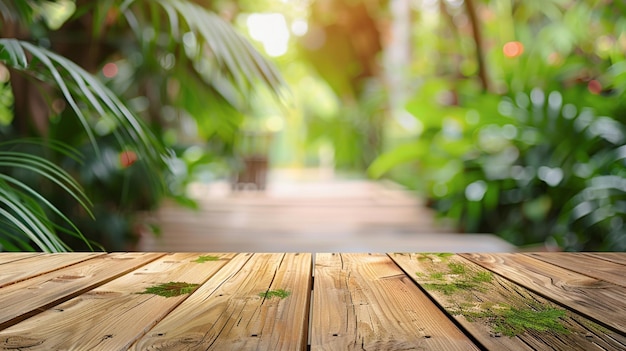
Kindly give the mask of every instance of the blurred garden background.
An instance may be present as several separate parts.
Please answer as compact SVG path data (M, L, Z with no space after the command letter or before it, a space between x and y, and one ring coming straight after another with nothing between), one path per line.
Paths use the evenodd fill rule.
M252 171L317 168L359 179L387 179L405 187L432 209L436 220L460 233L492 233L516 246L541 246L570 251L626 251L626 3L617 0L97 0L0 0L0 251L126 250L134 247L141 233L162 234L159 225L145 219L167 200L192 208L199 204L188 192L189 186L248 177Z

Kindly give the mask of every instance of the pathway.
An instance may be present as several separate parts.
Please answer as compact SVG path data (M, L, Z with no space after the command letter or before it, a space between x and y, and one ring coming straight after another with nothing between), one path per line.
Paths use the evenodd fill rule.
M417 198L392 183L325 177L313 177L308 173L295 175L291 172L274 172L270 177L267 190L263 192L248 191L240 192L231 192L227 183L197 184L191 190L201 206L199 211L188 210L168 202L154 215L162 230L160 239L150 235L144 237L139 246L143 251L282 252L498 252L513 251L514 247L493 235L481 234L457 234L435 224L433 212L423 206Z

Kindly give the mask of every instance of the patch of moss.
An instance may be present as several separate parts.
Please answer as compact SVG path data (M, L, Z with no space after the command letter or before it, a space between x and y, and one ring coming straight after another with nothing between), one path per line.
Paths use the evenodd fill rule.
M287 297L292 293L283 289L279 289L277 290L267 290L269 291L259 293L259 296L265 298L270 299L268 298L277 297L283 299Z
M487 283L492 281L493 277L492 273L487 271L479 271L477 272L467 269L465 265L459 263L449 262L448 267L449 271L445 273L443 272L434 272L429 275L430 279L435 280L445 280L446 275L456 275L447 283L427 283L422 285L428 290L434 290L442 292L446 295L450 295L460 290L462 291L475 290L482 290L483 288L482 284Z
M447 295L451 295L456 292L460 290L464 291L469 290L475 289L479 286L477 284L470 281L466 281L460 280L462 281L458 281L449 283L431 283L423 284L424 288L428 290L434 290L439 291Z
M460 306L459 310L449 311L454 315L462 315L470 322L482 321L490 326L494 334L498 334L513 337L529 331L548 332L563 334L568 334L569 332L562 323L562 318L567 314L564 310L542 305L536 305L531 307L517 308L508 305L483 303L478 305L464 305Z
M466 269L465 265L458 263L451 262L448 264L448 268L450 269L451 274L464 274L466 273Z
M159 296L168 297L173 297L193 292L200 284L196 284L181 282L169 282L145 288L145 291L138 293L141 294L154 294Z
M485 271L480 271L471 277L472 281L479 283L483 283L491 282L493 279L493 275L491 272Z
M431 279L440 280L444 279L444 274L440 272L434 272L436 273L431 273L430 276Z
M529 331L535 331L544 332L549 331L566 335L568 331L561 322L561 318L565 316L565 311L551 307L541 310L511 308L503 311L495 316L492 322L494 331L510 337Z
M431 256L437 257L441 259L442 260L444 260L455 254L453 253L422 253L417 256L417 259L421 261L426 260L433 260Z
M220 258L216 256L200 256L195 260L191 262L202 263L210 261L218 261Z

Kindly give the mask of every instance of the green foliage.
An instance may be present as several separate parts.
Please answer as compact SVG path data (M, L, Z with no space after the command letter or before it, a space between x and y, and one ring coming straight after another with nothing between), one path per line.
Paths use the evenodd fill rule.
M148 287L143 291L138 294L152 294L168 298L170 297L174 297L186 294L189 294L196 290L199 284L195 284L182 282L170 282Z
M69 196L74 204L78 204L87 215L93 217L91 210L92 205L81 186L63 169L46 159L20 149L26 145L30 145L29 151L36 147L44 147L44 143L31 140L24 140L20 143L14 142L0 143L0 205L0 221L3 225L0 231L0 251L19 248L30 251L34 249L30 242L39 249L46 252L60 252L69 250L67 245L58 238L56 231L61 228L51 220L47 213L55 214L69 229L64 232L81 240L88 248L93 249L91 244L69 218L60 211L60 209L34 189L29 179L45 180ZM64 145L48 144L51 147L59 149Z
M546 244L568 250L626 250L624 224L626 213L623 203L626 198L624 150L626 131L623 99L626 89L624 43L620 42L626 28L626 16L589 1L545 1L539 6L522 3L512 7L506 2L484 2L478 5L484 13L495 15L480 24L484 39L487 76L491 81L491 88L483 92L477 84L477 55L467 44L474 34L443 20L418 22L420 50L414 69L422 80L405 107L417 119L417 135L395 144L369 167L371 177L388 175L421 192L440 215L455 220L460 231L494 233L517 245ZM525 50L514 57L503 54L503 45L518 40ZM453 19L462 15L464 10L441 7L438 14ZM439 40L432 40L433 32L442 34Z
M1 250L38 249L49 251L73 249L92 249L90 240L97 240L108 250L132 250L141 233L154 227L141 221L141 212L153 210L167 193L180 202L192 207L196 204L185 195L185 187L202 171L202 165L229 157L250 93L261 85L280 98L284 84L276 69L223 19L194 3L180 0L168 1L129 0L124 2L106 1L91 2L19 0L11 1L0 0L0 33L10 37L0 39L0 132L5 140L19 140L34 135L46 140L45 147L37 151L37 159L23 157L42 169L45 160L47 178L59 185L62 191L36 180L25 181L15 162L1 165L10 179L0 179L2 194L19 194L0 204L0 220L11 225L0 232ZM211 140L201 156L187 157L195 151L194 143L205 142L197 136L174 132L180 120L191 123L194 118L202 137ZM82 160L49 146L60 140L80 152ZM32 113L28 101L39 97L48 104L49 110ZM116 74L91 75L106 64L114 65ZM76 178L83 188L71 188L66 177ZM27 41L9 38L17 33ZM95 204L92 208L84 196ZM165 150L164 144L176 151ZM71 45L64 41L73 37Z

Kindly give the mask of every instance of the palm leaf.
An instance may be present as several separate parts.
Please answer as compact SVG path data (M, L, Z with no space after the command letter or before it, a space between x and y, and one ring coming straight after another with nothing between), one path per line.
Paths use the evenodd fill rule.
M68 247L60 241L54 230L56 226L48 218L43 208L47 208L69 225L74 231L69 233L82 239L92 249L90 242L83 236L75 225L51 203L36 191L21 181L6 174L0 174L0 215L31 240L43 251L52 252L67 251ZM12 151L0 151L0 167L14 169L23 169L34 173L55 183L76 200L92 218L93 216L90 209L91 204L78 184L62 169L46 159L27 153Z
M206 83L212 86L235 107L243 107L251 90L259 83L266 86L280 98L286 85L278 71L271 62L267 60L242 36L220 17L198 5L185 0L127 0L121 7L129 25L135 32L136 36L142 40L145 26L141 25L141 19L147 20L157 34L164 26L162 20L166 17L169 27L169 35L176 43L183 45L184 37L193 38L195 48L187 46L183 53L193 62L193 67ZM154 4L159 4L163 12L154 11ZM156 46L159 35L155 35L151 44Z
M94 148L98 152L94 134L91 126L93 118L113 118L120 128L116 128L114 132L122 144L136 148L138 152L150 162L162 163L161 155L163 151L159 143L140 119L133 114L117 97L114 93L91 75L73 62L61 56L42 48L26 42L13 39L0 39L0 61L13 68L42 80L52 83L57 86L84 128ZM87 107L86 109L80 108L79 103Z
M40 209L35 207L31 204L27 205L17 196L17 193L9 191L7 186L0 182L0 202L3 206L0 209L0 216L6 218L21 232L25 234L41 249L46 252L57 252L66 251L66 249L53 231L49 222L43 221L39 217L35 215Z

